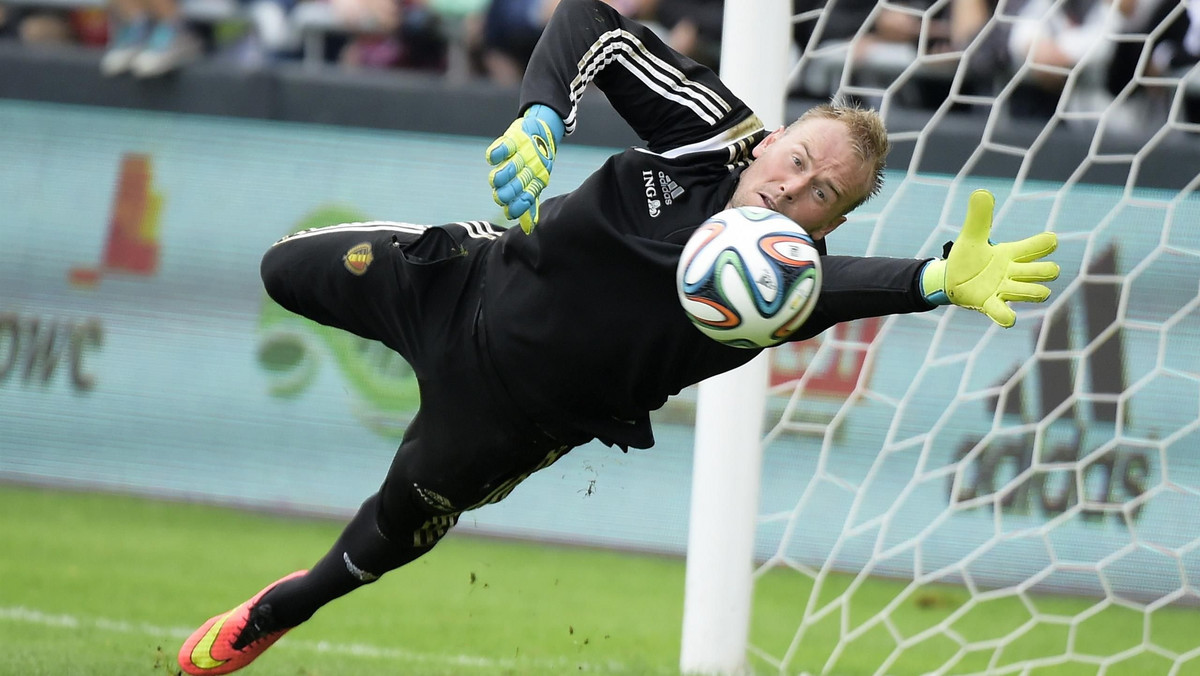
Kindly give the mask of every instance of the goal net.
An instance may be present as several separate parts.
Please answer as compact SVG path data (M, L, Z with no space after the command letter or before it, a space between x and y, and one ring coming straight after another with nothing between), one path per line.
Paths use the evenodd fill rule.
M811 100L850 96L882 111L894 146L884 194L860 208L830 239L833 253L934 257L959 232L969 192L984 187L997 195L993 239L1009 241L1049 230L1059 234L1061 275L1045 305L1019 306L1017 327L1003 330L982 315L956 308L845 325L811 342L773 350L749 658L756 672L844 674L1200 674L1200 196L1200 69L1200 15L1190 33L1186 2L1059 0L940 0L912 5L805 0L793 18L798 49L790 91Z

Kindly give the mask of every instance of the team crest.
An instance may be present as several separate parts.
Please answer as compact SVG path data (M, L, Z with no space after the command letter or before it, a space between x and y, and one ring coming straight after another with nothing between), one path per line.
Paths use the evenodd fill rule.
M350 249L343 257L343 263L346 269L351 273L357 276L363 275L367 270L373 259L372 247L370 243L361 243Z

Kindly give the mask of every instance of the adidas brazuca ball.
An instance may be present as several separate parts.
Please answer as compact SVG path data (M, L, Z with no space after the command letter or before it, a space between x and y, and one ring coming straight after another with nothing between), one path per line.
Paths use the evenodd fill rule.
M738 207L718 213L697 228L686 244L677 269L676 281L679 298L688 317L703 333L726 345L748 348L769 347L781 343L806 320L817 302L821 284L819 253L807 233L796 223L778 212L758 207Z

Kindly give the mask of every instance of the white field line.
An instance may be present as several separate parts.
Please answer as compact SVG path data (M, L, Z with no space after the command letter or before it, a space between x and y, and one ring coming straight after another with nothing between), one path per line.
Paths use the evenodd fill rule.
M338 643L326 641L307 641L284 637L274 648L295 649L318 653L342 655L351 657L455 667L469 667L491 673L502 669L518 670L521 666L566 672L605 672L630 673L630 667L615 661L593 663L564 659L498 659L468 655L429 654L359 643ZM0 620L59 629L78 629L85 628L124 634L134 634L175 639L182 642L194 629L161 626L143 622L131 622L99 617L86 617L67 614L53 614L21 606L0 607Z

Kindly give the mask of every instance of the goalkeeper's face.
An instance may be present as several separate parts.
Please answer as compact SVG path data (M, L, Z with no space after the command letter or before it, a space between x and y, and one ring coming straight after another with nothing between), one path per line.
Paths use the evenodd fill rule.
M750 206L765 207L782 213L802 226L816 239L822 238L846 220L845 214L864 196L869 194L874 178L871 167L861 159L854 149L847 126L842 121L814 117L790 128L781 127L770 134L753 149L754 162L742 173L729 207Z

